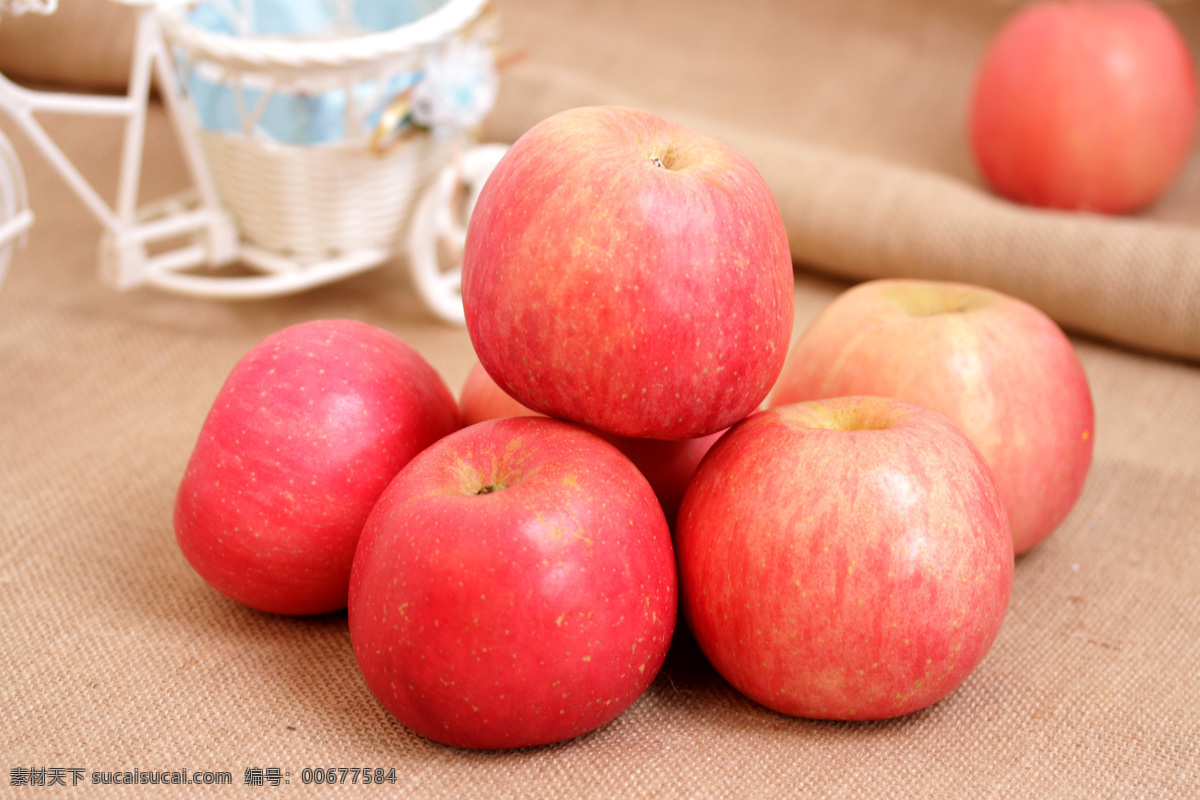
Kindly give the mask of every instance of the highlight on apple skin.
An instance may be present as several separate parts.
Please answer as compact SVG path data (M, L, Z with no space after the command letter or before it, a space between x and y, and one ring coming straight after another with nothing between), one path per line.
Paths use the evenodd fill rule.
M785 367L768 401L771 406L843 395L868 394L894 397L927 406L948 417L965 432L988 461L1009 515L1016 555L1027 553L1058 529L1078 500L1090 469L1094 442L1094 410L1088 378L1070 340L1046 314L1028 303L984 287L944 281L883 279L857 284L833 299L792 345Z
M599 436L569 423L538 416L483 421L443 438L412 460L384 491L365 526L353 566L348 609L351 645L368 687L386 709L414 732L444 744L471 749L506 749L559 742L590 732L616 718L645 692L661 668L674 634L678 598L673 546L665 518L650 485L629 460Z
M263 612L291 615L316 614L345 609L352 561L360 532L377 498L397 472L418 452L459 427L457 401L433 367L419 353L395 335L365 322L333 319L294 324L267 337L238 360L215 399L201 429L178 490L174 513L174 533L184 557L207 583L233 600Z
M807 718L866 721L901 716L932 705L961 685L989 651L1006 616L1014 570L1012 536L991 473L982 457L956 426L935 411L888 397L841 397L778 407L756 414L735 426L710 450L685 494L675 535L683 613L700 647L720 675L745 696L777 712Z
M969 142L977 165L989 186L1002 197L1036 207L1118 214L1133 212L1150 205L1172 185L1192 153L1200 111L1193 55L1172 19L1154 3L1144 1L1043 0L1023 6L998 31L981 61L970 101Z
M502 388L530 409L613 435L660 439L688 439L719 432L758 408L782 368L793 325L793 267L782 217L766 184L750 162L731 147L637 108L591 107L563 111L536 124L511 146L484 185L469 223L462 266L462 294L468 332L481 363Z

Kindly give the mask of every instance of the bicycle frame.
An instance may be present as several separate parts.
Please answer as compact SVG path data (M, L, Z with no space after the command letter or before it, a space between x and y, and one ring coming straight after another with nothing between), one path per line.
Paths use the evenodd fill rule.
M222 203L208 167L194 110L186 101L162 27L160 3L185 3L189 0L109 0L138 10L129 82L125 95L96 95L32 90L18 85L0 73L0 113L11 118L104 228L99 255L100 278L118 289L147 286L190 296L229 300L273 297L306 290L383 265L394 253L389 247L354 248L313 261L270 250L243 239L233 216ZM425 190L406 240L409 262L419 293L438 317L461 325L460 267L443 268L439 256L441 242L456 252L465 236L465 219L473 200L504 148L487 145L461 152ZM38 112L112 118L125 122L115 203L106 202L36 120ZM152 79L156 83L194 186L190 192L138 208L138 192ZM0 279L2 283L13 244L35 221L25 199L23 173L8 140L0 132ZM54 14L57 0L0 0L0 12ZM206 273L200 268L225 266L237 262L253 274ZM465 209L456 202L464 183L470 194Z
M200 266L220 266L236 260L239 250L237 227L221 205L205 166L200 146L192 128L181 120L188 112L180 95L171 61L158 28L153 0L116 0L138 9L135 43L127 92L122 96L76 94L26 89L0 74L0 111L11 118L106 230L100 249L100 273L102 278L121 290L141 285L169 272ZM40 112L125 119L118 186L115 206L108 205L33 116ZM137 206L138 184L141 172L146 121L152 77L157 78L157 85L172 122L194 186L194 193L141 208ZM184 236L188 243L151 255L151 246Z

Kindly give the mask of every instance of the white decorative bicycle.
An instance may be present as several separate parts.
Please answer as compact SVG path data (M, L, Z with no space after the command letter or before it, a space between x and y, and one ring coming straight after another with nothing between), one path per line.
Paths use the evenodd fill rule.
M218 299L254 299L303 291L376 267L404 250L419 294L434 313L446 321L462 323L459 263L466 224L481 186L506 148L475 144L471 133L494 102L497 81L491 51L497 28L484 0L312 0L283 4L252 0L109 0L136 9L137 25L127 94L114 96L33 91L0 76L0 111L10 117L103 225L98 269L102 280L120 290L145 285L175 292ZM39 111L119 118L125 122L115 205L108 205L33 117ZM152 79L173 125L194 186L187 193L138 207L137 192ZM10 143L0 134L0 282L14 250L33 224L20 164ZM0 0L0 13L54 13L56 0ZM216 270L237 263L244 271Z

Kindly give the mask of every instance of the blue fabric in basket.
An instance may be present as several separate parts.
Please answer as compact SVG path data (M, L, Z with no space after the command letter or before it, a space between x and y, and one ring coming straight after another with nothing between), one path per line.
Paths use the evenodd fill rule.
M189 12L189 23L208 31L229 36L312 39L330 35L386 31L412 22L443 4L446 0L359 0L343 3L352 19L340 19L336 0L206 0ZM256 131L279 142L302 145L331 143L346 139L348 90L334 89L318 94L301 94L275 89L257 119ZM202 126L213 131L243 133L243 114L255 114L265 91L248 84L238 90L225 81L192 67L186 77L190 98ZM353 86L354 108L360 110L367 131L375 127L383 107L398 93L411 88L420 75L394 75L381 90L377 81L365 81ZM242 98L239 104L236 94L239 90Z

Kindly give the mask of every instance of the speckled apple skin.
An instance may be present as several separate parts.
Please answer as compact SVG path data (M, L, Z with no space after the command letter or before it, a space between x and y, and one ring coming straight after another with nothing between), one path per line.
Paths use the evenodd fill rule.
M793 269L782 217L764 180L747 159L729 146L636 108L592 107L561 112L533 126L507 151L481 191L468 228L462 266L462 292L467 328L481 363L503 389L528 408L612 435L661 439L693 438L719 432L758 408L782 367L793 324Z
M459 427L456 399L432 366L415 350L390 332L354 320L316 320L291 326L267 337L238 361L222 386L203 424L177 494L173 523L177 541L188 562L215 589L246 606L275 614L304 615L334 611L346 607L351 564L360 532L376 499L396 473L418 452Z
M538 416L480 422L444 439L414 459L387 488L366 525L354 563L348 609L351 643L367 684L382 704L404 725L430 739L461 748L506 749L559 742L590 732L614 719L643 694L660 669L672 639L677 611L677 585L673 549L665 518L650 487L631 462L599 436L570 424Z
M776 711L805 718L865 720L899 717L934 704L959 686L982 660L1002 627L1011 591L1014 564L1008 523L986 463L957 427L933 411L891 399L849 397L785 406L759 413L732 428L705 457L686 493L675 533L684 613L698 644L720 674L744 695Z
M1017 556L1029 552L1058 529L1076 503L1090 470L1095 436L1093 403L1087 375L1068 337L1046 314L1028 303L987 288L954 282L886 279L862 283L837 296L796 340L769 402L774 405L854 394L884 395L914 402L942 413L962 428L990 464L1009 516Z

